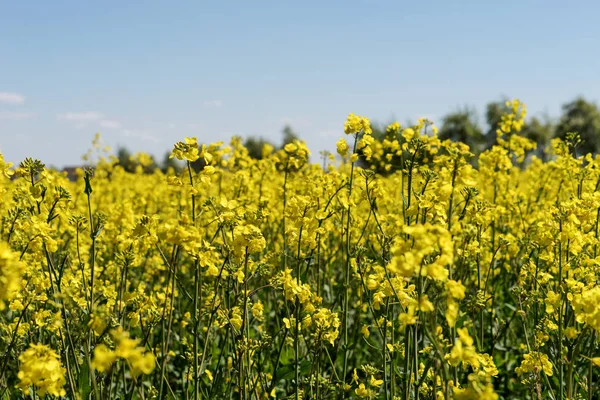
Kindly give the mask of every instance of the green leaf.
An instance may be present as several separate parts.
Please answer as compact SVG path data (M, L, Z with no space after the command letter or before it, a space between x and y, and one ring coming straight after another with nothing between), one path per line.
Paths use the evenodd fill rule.
M278 380L289 380L295 377L295 364L291 364L283 367L278 370L277 377ZM312 366L312 362L305 360L300 363L300 371L301 375L305 375L309 373Z
M78 387L80 395L82 399L88 399L91 392L90 381L90 372L88 363L84 362L81 368L80 374L78 378Z

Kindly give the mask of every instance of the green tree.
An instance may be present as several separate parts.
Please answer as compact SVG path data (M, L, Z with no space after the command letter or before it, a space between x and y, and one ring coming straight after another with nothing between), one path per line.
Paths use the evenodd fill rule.
M118 160L118 165L122 167L125 171L130 172L134 172L135 170L135 164L132 160L130 151L127 148L123 147L119 147L117 150L116 156Z
M286 144L291 143L295 140L298 140L299 138L298 134L292 129L290 125L285 125L282 131L282 143L281 148L283 148Z
M250 136L245 139L244 144L250 156L255 159L263 159L263 149L265 145L271 145L274 149L277 148L272 142L262 137ZM282 131L282 143L279 149L283 148L286 144L291 143L295 140L299 140L298 134L292 129L290 125L285 125Z
M121 166L125 171L130 172L135 172L138 166L142 165L136 155L132 155L128 149L124 147L119 147L117 150L116 156L118 160L117 165ZM143 166L143 173L151 173L155 171L158 167L154 156L150 155L150 162L145 162Z
M583 141L578 149L579 154L596 153L600 152L600 111L595 103L589 102L582 97L578 97L572 101L563 105L562 110L563 112L555 132L556 136L563 138L570 132L577 132Z
M248 150L249 156L253 158L258 160L263 158L263 147L268 144L274 147L270 141L261 137L250 136L246 138L244 142L244 146Z
M485 142L484 134L477 121L477 115L474 109L467 107L463 109L445 116L442 121L442 125L439 132L439 139L444 140L449 139L456 142L461 142L469 145L471 152L477 154L482 148Z
M519 134L537 143L536 154L543 160L547 159L546 149L549 145L555 131L555 126L548 116L542 117L544 118L533 117L528 121L524 125L521 132Z
M167 151L163 157L163 160L161 164L161 170L165 173L170 169L168 168L173 168L174 171L178 172L182 169L181 165L176 158L172 157L170 157L171 153L170 151Z
M394 155L390 163L393 165L392 169L388 171L381 167L377 161L373 157L371 160L367 160L361 150L356 150L359 156L358 165L365 169L369 169L373 170L382 175L386 175L395 171L401 168L401 157ZM386 125L371 121L372 135L376 142L382 142L386 137ZM359 138L360 139L365 134L361 134ZM352 140L350 140L350 146L352 146Z
M191 167L193 171L198 172L202 171L205 167L207 165L205 159L202 157L199 158L199 159L195 161L190 163ZM198 146L201 147L201 145Z
M507 99L506 97L498 101L491 102L486 105L485 116L488 129L485 134L484 141L484 149L488 149L492 147L496 143L497 139L497 132L502 115L503 115L510 111L506 104Z

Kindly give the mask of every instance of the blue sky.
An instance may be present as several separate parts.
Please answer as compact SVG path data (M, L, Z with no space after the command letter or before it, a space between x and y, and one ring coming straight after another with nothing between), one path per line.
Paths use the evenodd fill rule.
M232 135L260 135L279 142L281 128L288 122L308 143L314 155L324 149L333 150L349 111L383 122L413 120L424 115L436 120L461 106L470 104L482 111L486 102L508 95L525 101L531 114L559 115L561 104L580 94L596 102L600 92L600 24L600 3L595 1L326 1L60 1L0 0L0 149L8 160L18 162L29 155L56 166L80 164L81 156L89 148L95 132L100 131L106 143L162 156L175 142L187 136L197 136L202 143L228 139Z

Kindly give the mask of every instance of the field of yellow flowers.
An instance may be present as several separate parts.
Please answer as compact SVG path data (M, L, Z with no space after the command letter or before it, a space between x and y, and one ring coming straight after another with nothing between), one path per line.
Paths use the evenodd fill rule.
M138 172L128 173L110 157L101 158L93 168L81 169L75 182L39 162L28 158L15 167L0 157L0 399L280 399L600 399L600 292L599 279L600 158L577 154L578 135L553 140L549 162L528 156L536 144L517 135L524 122L525 107L515 99L498 127L497 144L475 159L464 144L438 140L434 124L422 119L415 126L390 125L383 140L372 137L369 119L350 114L337 147L342 163L327 155L320 164L310 164L306 145L298 140L277 151L265 146L263 160L251 159L238 137L226 144L199 145L195 137L175 144L171 155L184 163L182 171L143 173L149 156L137 154ZM192 170L191 163L203 158L206 165L199 173ZM365 159L385 175L363 168ZM401 163L397 170L391 167L393 159Z

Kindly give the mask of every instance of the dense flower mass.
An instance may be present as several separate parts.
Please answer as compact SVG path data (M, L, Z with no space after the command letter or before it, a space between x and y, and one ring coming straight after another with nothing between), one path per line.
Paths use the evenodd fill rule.
M527 128L525 105L514 99L496 125L496 144L475 158L467 145L439 138L434 124L425 118L405 127L396 122L375 134L367 117L350 114L343 126L344 137L336 143L338 160L325 154L320 164L312 163L306 143L293 138L279 149L267 144L252 156L238 136L227 143L201 144L201 138L186 138L174 145L168 170L153 169L151 155L135 153L128 170L103 150L98 137L86 158L90 163L72 178L28 157L15 167L0 157L0 398L137 399L432 399L593 399L600 390L600 253L600 157L578 154L580 139L575 133L554 141L543 161L532 153L536 144L518 133Z
M8 300L12 299L21 287L21 274L23 269L23 265L19 260L18 255L10 249L10 248L6 243L0 242L0 310L5 308L4 300Z
M32 344L19 358L21 365L18 374L19 382L18 386L23 389L27 389L31 386L41 396L48 394L54 396L63 396L67 393L63 387L66 383L65 374L66 370L62 366L58 354L53 350L42 344Z

